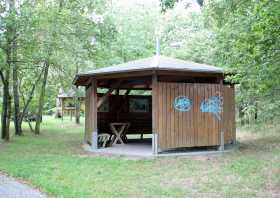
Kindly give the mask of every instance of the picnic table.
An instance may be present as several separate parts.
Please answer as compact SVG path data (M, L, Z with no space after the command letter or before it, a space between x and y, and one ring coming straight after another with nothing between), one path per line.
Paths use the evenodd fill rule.
M126 122L113 122L115 123L110 123L110 128L114 135L112 142L112 145L114 145L118 143L119 141L120 143L121 144L126 144L123 142L127 140L126 133L130 125L130 123Z

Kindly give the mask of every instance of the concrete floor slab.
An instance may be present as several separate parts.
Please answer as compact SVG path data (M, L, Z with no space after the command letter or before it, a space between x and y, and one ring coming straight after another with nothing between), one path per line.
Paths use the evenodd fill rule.
M112 147L102 148L101 148L97 150L92 149L89 145L84 145L84 149L89 152L102 155L119 156L124 156L130 158L132 157L143 158L166 157L169 156L193 156L208 155L219 154L227 152L234 150L239 147L236 145L225 145L225 149L226 150L222 151L217 150L217 147L208 147L190 148L170 150L168 151L162 152L156 155L153 154L152 149L152 141L149 137L149 139L139 140L133 139L128 141L128 143L123 145L119 144L113 145Z
M121 156L136 157L153 157L151 139L146 139L142 140L128 140L128 143L126 144L117 144L110 147L102 148L97 149L99 150L93 150L89 145L88 147L84 146L84 148L87 152L88 151L98 154L105 154Z

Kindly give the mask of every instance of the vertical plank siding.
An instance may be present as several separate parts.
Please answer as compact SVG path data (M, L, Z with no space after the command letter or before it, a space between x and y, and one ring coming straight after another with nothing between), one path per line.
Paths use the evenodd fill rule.
M225 144L234 142L236 138L234 88L233 86L216 84L182 83L175 83L159 82L154 77L153 84L153 96L149 96L150 108L154 112L143 113L135 115L126 111L119 114L120 121L131 120L131 132L152 132L158 134L158 145L160 150L184 147L209 146L215 146L220 144L220 133L224 130L224 140ZM97 111L96 102L97 104L96 81L86 89L85 112L85 136L84 138L86 143L92 143L92 132L97 130L97 124L99 131L108 132L106 127L111 118L115 119L114 115L111 111L116 111L113 107L117 100L116 96L109 97L110 103L110 112L107 113L99 112L97 117ZM201 112L200 107L203 100L207 99L212 96L222 96L222 105L223 109L220 121L213 113L205 112ZM179 111L174 108L174 99L178 96L185 96L192 100L191 108L187 111ZM129 96L124 103L128 104L128 98L133 97L142 97L140 96Z
M152 132L154 136L152 145L153 149L153 153L156 154L158 151L157 142L155 141L158 141L154 139L156 134L158 130L158 116L157 118L158 112L159 107L158 109L159 104L157 100L158 96L158 80L156 75L153 75L152 80Z
M222 126L225 133L225 143L229 143L235 140L234 107L234 87L223 86L222 90L220 84L199 84L177 83L171 83L159 82L157 92L157 107L158 111L157 122L157 129L159 136L159 147L161 150L173 148L203 146L212 146L220 144L220 133ZM223 117L220 121L213 113L203 112L200 111L201 102L212 96L223 96L223 111L222 113ZM179 111L174 108L174 99L178 96L186 96L193 101L189 111ZM219 92L223 91L223 93Z
M234 97L235 99L234 91L234 87L232 86L224 86L224 106L223 104L224 112L224 128L225 142L226 144L234 142L236 138L236 134L235 117L235 104Z

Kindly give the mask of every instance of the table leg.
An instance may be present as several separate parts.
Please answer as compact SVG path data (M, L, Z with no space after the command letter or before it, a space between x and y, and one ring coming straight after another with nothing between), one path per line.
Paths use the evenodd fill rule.
M124 132L125 126L122 126L118 132L117 129L113 126L112 125L112 129L115 135L115 137L112 145L118 144L117 143L119 140L121 144L125 144L124 143L121 137L122 133Z

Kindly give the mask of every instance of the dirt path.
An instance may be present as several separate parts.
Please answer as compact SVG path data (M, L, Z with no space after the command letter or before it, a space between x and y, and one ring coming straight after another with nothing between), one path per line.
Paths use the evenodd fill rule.
M7 198L46 198L48 197L40 192L40 191L20 182L15 179L2 174L0 174L0 197Z

